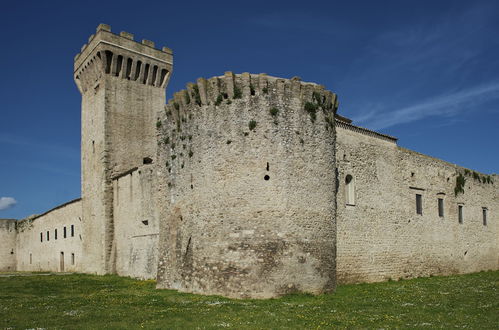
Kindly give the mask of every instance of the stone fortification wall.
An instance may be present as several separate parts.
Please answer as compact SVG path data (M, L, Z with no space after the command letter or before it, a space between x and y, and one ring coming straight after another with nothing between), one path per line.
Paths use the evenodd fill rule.
M335 153L334 113L337 106L336 95L315 84L260 75L241 74L237 75L227 72L225 76L199 80L174 96L158 120L160 148L158 170L166 173L166 180L160 188L165 198L157 204L164 205L165 220L160 225L160 258L158 274L158 287L207 294L219 294L232 297L271 297L294 291L318 293L333 290L335 286Z
M82 267L82 219L82 206L81 199L77 199L57 207L41 215L20 220L18 224L17 247L17 271L66 271L73 272L86 270Z
M496 179L482 174L474 173L479 180L473 178L473 172L449 163L399 147L393 138L340 122L337 126L337 161L339 172L337 243L337 274L339 283L356 282L366 282L434 275L458 274L499 268L499 197ZM456 182L461 174L465 179L463 191L455 195ZM416 212L416 195L421 195L421 215ZM483 208L487 209L487 224L483 224ZM438 199L442 199L443 213L439 214ZM462 214L462 224L459 220L460 206Z
M17 254L16 247L16 235L17 219L0 219L0 272L5 271L16 271L16 258Z
M159 179L153 169L153 164L137 167L113 179L115 236L116 246L116 274L144 279L155 279L157 274L159 225L159 210L155 203L156 183Z
M115 223L114 215L113 186L113 178L128 170L141 165L156 154L156 113L164 108L165 100L165 91L172 69L172 54L169 48L156 49L153 42L146 40L136 42L132 34L125 32L114 34L108 25L102 24L98 26L96 34L91 36L75 59L74 68L74 79L82 95L82 190L84 226L85 236L93 238L84 242L86 268L89 273L116 273L117 244L115 233L115 226L123 226Z

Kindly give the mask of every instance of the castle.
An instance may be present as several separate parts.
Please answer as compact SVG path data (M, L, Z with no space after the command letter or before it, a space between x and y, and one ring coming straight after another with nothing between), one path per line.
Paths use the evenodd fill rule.
M173 67L173 55L169 48L156 49L151 41L136 42L130 33L113 34L108 26L102 23L74 59L74 79L82 96L82 197L59 206L43 214L20 220L0 219L0 271L56 271L122 275L145 279L157 279L157 286L189 292L237 297L269 298L295 291L317 293L333 291L337 283L366 282L423 276L466 273L499 268L499 176L482 174L399 147L396 138L353 125L350 120L337 114L338 97L318 84L302 82L299 78L283 79L260 74L231 73L190 84L165 105L165 92Z

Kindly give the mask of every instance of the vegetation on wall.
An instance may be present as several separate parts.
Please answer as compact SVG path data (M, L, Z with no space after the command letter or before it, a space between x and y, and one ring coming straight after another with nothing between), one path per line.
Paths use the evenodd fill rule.
M456 185L454 189L455 196L456 196L460 193L464 194L464 188L466 180L466 179L460 172L456 178Z
M240 88L236 86L234 86L234 94L233 98L235 99L239 99L242 98L242 92Z
M257 122L255 120L251 120L249 123L249 128L250 130L254 130L256 128Z
M492 184L494 183L490 175L484 176L486 175L481 176L480 174L475 171L471 171L467 169L464 169L464 175L471 177L476 181L480 182L478 183L483 183Z
M223 97L220 93L217 97L216 102L215 100L215 105L218 106L222 103L223 99Z
M316 118L316 112L318 108L318 105L311 102L306 102L305 105L305 110L309 113L311 121L314 122L315 122Z
M193 95L195 102L198 106L201 106L201 101L199 89L199 88L197 84L193 86L194 95Z
M271 107L273 108L270 108L269 113L272 115L270 116L276 117L278 115L279 111L276 107Z

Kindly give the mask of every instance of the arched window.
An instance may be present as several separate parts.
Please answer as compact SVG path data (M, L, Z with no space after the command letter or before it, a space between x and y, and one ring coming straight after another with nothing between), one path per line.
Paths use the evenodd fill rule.
M355 191L354 180L352 175L348 174L345 178L345 195L346 205L355 205Z

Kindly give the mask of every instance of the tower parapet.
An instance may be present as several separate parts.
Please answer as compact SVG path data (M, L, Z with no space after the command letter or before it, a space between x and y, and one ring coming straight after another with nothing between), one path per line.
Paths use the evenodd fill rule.
M208 294L219 294L232 297L272 297L295 291L317 293L334 290L335 284L335 239L336 235L335 210L336 183L335 164L335 129L334 116L338 103L336 95L318 84L302 82L299 78L285 79L256 74L227 72L222 76L199 80L194 84L188 84L186 90L176 93L166 106L163 115L158 122L159 152L158 163L165 175L162 189L165 199L158 204L164 205L165 221L160 231L158 287Z
M155 48L154 42L147 40L142 40L142 44L134 41L134 35L124 31L117 35L111 32L110 26L105 24L100 24L97 28L96 34L90 36L88 43L83 45L80 52L75 56L74 67L74 79L81 93L85 93L105 74L114 76L139 83L164 89L169 81L172 65L173 58L171 49L164 47L160 50Z

